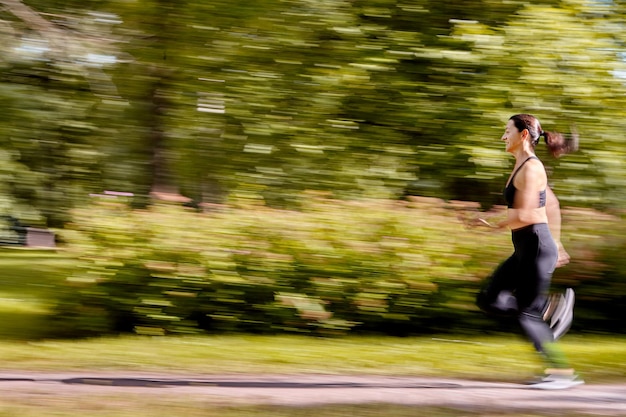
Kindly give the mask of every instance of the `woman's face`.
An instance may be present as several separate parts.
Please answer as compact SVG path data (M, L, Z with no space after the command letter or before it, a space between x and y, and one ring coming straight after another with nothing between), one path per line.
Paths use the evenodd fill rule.
M515 125L513 120L509 120L506 126L505 131L501 139L506 145L505 151L511 153L515 152L518 149L522 147L523 138L523 134L527 130L520 132Z

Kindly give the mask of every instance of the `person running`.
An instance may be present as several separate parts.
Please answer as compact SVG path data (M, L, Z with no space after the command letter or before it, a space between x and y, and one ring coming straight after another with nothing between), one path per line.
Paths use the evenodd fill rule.
M558 199L547 184L547 175L543 164L535 154L535 147L543 136L551 154L557 157L577 149L577 135L567 140L562 134L543 131L537 118L528 114L520 114L510 117L501 140L506 143L506 151L515 157L516 163L504 190L504 197L508 205L507 219L493 225L483 219L478 219L482 224L490 227L511 229L514 253L498 267L486 281L477 298L477 305L486 312L512 315L516 316L523 330L538 352L544 356L548 366L543 377L532 383L535 389L564 389L585 383L571 367L556 341L569 330L573 317L574 293L572 289L566 289L565 294L549 296L549 289L552 275L556 267L569 263L569 256L560 241L561 227L560 207Z

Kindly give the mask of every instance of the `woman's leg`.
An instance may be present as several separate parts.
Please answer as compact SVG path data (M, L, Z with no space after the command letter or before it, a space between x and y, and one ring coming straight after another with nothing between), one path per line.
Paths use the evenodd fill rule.
M526 309L520 313L518 320L521 326L527 336L533 344L536 350L545 358L548 368L553 368L560 369L569 368L570 366L563 352L558 345L554 341L552 332L548 325L543 320L541 316L541 311Z
M558 255L557 248L546 225L537 225L532 228L532 233L525 233L517 243L517 251L520 256L520 282L516 294L520 309L518 318L521 326L527 336L531 341L537 351L543 355L549 368L569 368L565 356L554 340L553 334L549 326L543 319L543 312L547 302L547 295Z
M515 277L519 270L519 263L514 254L497 267L491 276L487 278L477 296L476 304L482 310L486 312L500 315L505 314L514 315L518 313L518 308L517 301L513 294L515 290L516 282Z

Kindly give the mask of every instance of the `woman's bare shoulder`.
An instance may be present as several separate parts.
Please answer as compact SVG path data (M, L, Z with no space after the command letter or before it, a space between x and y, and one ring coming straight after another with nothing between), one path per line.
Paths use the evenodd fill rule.
M532 184L536 184L540 186L545 187L547 180L547 175L543 163L539 160L533 158L526 163L522 168L519 177L520 186Z

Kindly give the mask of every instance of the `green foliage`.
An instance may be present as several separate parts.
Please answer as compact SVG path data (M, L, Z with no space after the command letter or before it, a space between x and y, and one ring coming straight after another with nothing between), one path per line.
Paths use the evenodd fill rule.
M535 112L546 130L568 131L574 123L582 136L580 153L557 161L548 161L557 194L570 205L602 208L623 206L622 142L624 97L623 8L620 3L576 0L524 2L428 0L409 2L394 0L326 1L297 0L242 2L185 0L175 5L165 0L81 1L12 2L0 12L0 41L7 53L0 61L0 82L6 107L0 119L4 166L0 205L5 212L32 222L62 226L71 208L82 204L89 193L110 189L135 192L137 206L149 204L149 192L162 189L179 191L194 202L224 202L233 196L261 200L274 207L296 207L304 190L329 191L337 198L388 197L410 194L478 201L487 207L499 203L498 194L507 166L498 137L507 118L514 112Z
M479 21L458 22L452 36L456 41L466 42L470 51L466 57L467 62L480 63L482 71L475 73L475 83L466 91L475 108L490 109L484 116L503 120L513 113L533 113L540 117L544 130L555 130L567 133L575 126L581 133L581 152L557 162L545 159L554 175L551 179L558 194L568 204L600 207L621 206L619 192L608 191L619 183L622 176L615 165L622 155L621 145L614 144L618 136L611 137L606 133L621 124L621 105L615 106L616 95L624 88L623 65L620 42L616 36L623 28L607 16L613 15L614 10L605 3L577 1L563 1L558 7L534 4L527 4L501 28L490 27ZM462 145L478 166L476 174L491 177L501 169L496 157L484 148L495 148L483 142L484 131L469 132L469 142Z
M88 330L99 332L107 328L145 333L186 333L204 329L214 331L257 331L334 332L357 328L377 330L384 324L404 331L445 327L443 282L477 278L465 276L464 259L459 242L440 238L437 229L450 220L450 212L438 216L434 210L415 211L410 204L381 202L343 203L312 196L303 212L278 211L259 206L244 208L224 208L214 213L202 214L170 206L158 205L146 211L132 211L119 202L104 202L76 212L75 220L63 236L82 261L78 272L68 279L68 298L60 304L60 310L67 319L91 316L99 321Z
M130 210L125 203L115 200L94 203L91 207L75 211L74 222L63 233L71 254L79 259L79 269L69 277L53 319L59 330L75 334L96 334L114 331L131 331L143 334L182 334L206 331L283 332L330 334L352 331L403 334L483 328L491 328L494 323L477 311L473 301L480 283L511 251L508 234L464 228L461 218L477 214L471 204L450 204L435 199L413 199L408 202L369 200L344 202L310 194L302 211L275 210L261 205L223 206L205 214L171 205L156 205L147 210ZM589 240L612 227L611 216L594 220L593 225L571 212L571 230L563 231L570 239L565 241L574 261L555 276L555 287L574 286L579 289L579 305L584 312L598 307L597 293L616 301L624 294L618 262L614 269L605 267L603 257L611 256L610 248L601 239ZM611 309L600 309L596 314L582 313L577 323L589 324ZM595 329L623 330L618 323L608 322Z
M7 52L0 61L0 82L5 110L0 118L0 125L4 180L0 196L2 213L19 218L28 224L58 227L68 220L67 208L84 201L89 192L102 189L101 157L109 152L106 143L118 131L104 120L119 118L122 101L116 94L116 88L103 70L107 65L97 60L119 54L109 37L111 25L95 14L74 10L62 16L57 14L59 10L52 4L48 10L58 17L53 24L21 2L13 2L5 7L0 14L0 39ZM63 31L72 32L74 36L67 36Z
M594 329L598 331L617 329L621 332L624 327L620 312L626 307L626 266L622 253L625 246L624 212L610 215L582 210L565 210L564 215L565 223L577 225L564 232L569 235L566 245L575 255L572 264L562 271L557 270L555 281L562 286L574 286L577 291L577 298L575 326L579 329Z

